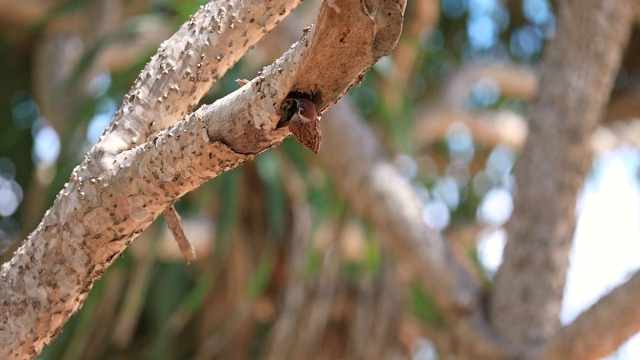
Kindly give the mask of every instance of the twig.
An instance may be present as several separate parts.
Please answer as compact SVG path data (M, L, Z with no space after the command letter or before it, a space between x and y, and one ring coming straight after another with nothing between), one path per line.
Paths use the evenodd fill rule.
M181 218L175 209L174 205L170 205L172 206L167 207L163 212L166 222L181 252L184 257L187 264L189 264L194 261L196 257L195 248L189 241L185 234L183 226L181 222Z

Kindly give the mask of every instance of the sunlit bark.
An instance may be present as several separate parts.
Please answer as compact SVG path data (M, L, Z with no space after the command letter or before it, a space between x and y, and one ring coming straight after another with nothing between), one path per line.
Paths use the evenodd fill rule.
M363 8L359 1L328 2L321 8L316 25L289 51L245 86L211 105L204 106L175 123L183 115L189 113L211 84L245 51L294 7L298 2L243 3L214 1L205 6L184 25L173 38L165 42L141 74L105 134L75 170L38 227L0 270L0 295L3 311L0 315L0 358L34 357L56 335L70 316L78 310L93 285L108 267L124 250L167 206L213 177L239 165L265 150L279 144L288 134L288 129L276 127L280 119L279 105L291 91L309 93L319 109L324 110L336 102L362 73L393 48L401 29L404 4L393 1L380 1L372 7Z

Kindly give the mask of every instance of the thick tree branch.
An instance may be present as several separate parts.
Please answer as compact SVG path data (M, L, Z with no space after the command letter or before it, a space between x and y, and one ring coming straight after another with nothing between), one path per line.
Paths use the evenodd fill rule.
M440 234L427 226L422 219L422 207L409 183L383 155L375 137L354 112L351 108L344 104L335 108L341 112L328 114L323 123L323 131L327 134L325 144L330 151L320 151L320 157L334 175L337 185L349 201L351 206L368 218L376 228L388 237L392 248L399 253L415 267L420 281L442 307L449 308L470 309L476 305L478 286L467 274L459 271Z
M457 123L462 123L468 127L475 142L491 148L502 144L518 151L522 148L528 133L527 121L522 115L508 110L473 112L457 108L441 108L432 110L425 110L414 115L416 122L414 128L413 137L420 148L432 144L437 141L444 141L451 126Z
M544 70L537 99L532 106L530 132L516 171L517 187L514 214L507 227L509 238L504 253L504 261L497 274L490 308L493 322L502 333L512 339L532 344L544 343L558 328L558 319L575 225L576 198L591 158L589 151L589 138L604 110L632 23L634 1L626 0L605 1L591 0L587 1L569 0L561 3L556 37L548 47L544 59Z
M187 89L175 88L170 80L191 73L196 81L205 81L204 77L214 77L213 72L198 73L207 60L217 62L217 53L209 53L210 34L231 27L227 22L224 28L202 26L208 22L202 14L189 21L184 35L193 42L173 38L161 48L157 67L148 66L115 118L114 123L98 145L89 152L58 196L38 227L0 270L0 298L2 302L0 317L0 357L4 359L33 357L58 333L65 322L81 305L92 286L107 268L124 250L167 206L213 177L243 163L263 151L279 144L288 133L287 128L276 128L280 118L279 105L291 91L309 93L319 109L326 109L343 95L358 77L394 46L401 29L404 4L391 0L383 0L364 8L358 0L334 0L322 5L317 23L295 46L255 79L235 92L189 115L164 132L153 121L162 122L161 118L147 119L139 104L160 102L169 107L164 114L187 112L178 102L183 101L175 93L186 95L200 87L195 83ZM180 63L197 56L203 65L183 68ZM253 23L245 17L242 23L235 21L233 29ZM157 136L144 143L141 139L156 132ZM228 53L237 49L226 43ZM193 105L195 98L188 97L187 102ZM152 83L164 84L149 88ZM140 132L145 125L149 130Z
M321 159L334 175L334 180L353 208L369 220L390 250L411 265L417 279L435 300L447 324L450 336L439 338L439 348L448 348L460 358L491 359L511 358L525 352L508 344L492 330L483 314L479 284L465 272L453 256L441 235L426 226L422 216L422 207L409 182L399 174L384 156L373 134L353 110L343 102L326 115L323 121L323 131L326 136L325 145L328 151L320 150Z
M473 64L461 69L446 80L447 84L434 102L419 108L414 113L415 123L413 136L420 146L444 139L450 125L456 122L462 122L472 131L473 140L492 147L502 144L510 147L518 151L522 148L528 132L528 123L523 116L509 111L501 110L497 112L488 110L480 112L467 110L467 100L473 85L482 79L488 79L498 86L501 96L529 101L538 93L539 78L535 69L506 64L498 67L490 65ZM624 94L609 103L600 125L593 133L591 143L593 152L596 154L611 150L624 144L639 146L638 125L636 119L640 117L640 98L633 94Z
M215 82L288 13L298 5L299 1L276 0L269 2L258 0L228 0L226 1L212 1L202 7L169 39L162 43L158 51L141 72L114 118L97 145L99 152L109 156L141 144L185 115L193 111L199 101ZM155 119L146 112L152 108Z
M601 359L613 352L632 336L640 331L640 307L638 307L640 290L640 272L636 272L628 281L614 289L587 310L580 315L570 324L562 328L542 350L535 358L542 360L580 360Z
M520 99L529 100L535 96L538 90L538 77L534 69L530 67L514 64L516 63L494 64L489 64L477 63L469 65L458 71L448 79L442 95L442 102L448 107L456 109L467 107L470 91L475 83L483 79L491 81L497 86L501 96Z

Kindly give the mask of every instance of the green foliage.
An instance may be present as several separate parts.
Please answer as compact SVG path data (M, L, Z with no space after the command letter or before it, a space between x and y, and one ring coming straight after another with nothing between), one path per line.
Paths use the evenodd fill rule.
M410 305L412 313L415 314L422 323L435 330L441 330L444 326L444 320L436 305L435 301L432 296L427 293L418 285L412 284L410 287Z

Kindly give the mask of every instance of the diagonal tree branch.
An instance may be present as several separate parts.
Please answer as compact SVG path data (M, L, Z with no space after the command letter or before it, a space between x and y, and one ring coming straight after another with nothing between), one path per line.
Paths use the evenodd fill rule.
M422 219L422 207L411 186L385 157L375 137L353 110L345 104L341 104L323 121L323 129L328 136L324 144L333 151L320 151L321 159L335 176L333 178L352 206L370 220L375 227L390 239L392 249L396 250L414 266L419 274L420 280L435 298L440 306L470 310L473 306L479 290L478 285L467 274L456 269L454 260L440 234L426 225Z
M199 9L172 37L161 44L157 52L141 72L95 149L97 154L113 155L143 143L160 131L175 123L185 115L193 111L200 100L213 84L271 29L298 5L300 1L226 0L228 1L212 1Z
M574 235L576 198L589 165L589 138L604 110L631 26L636 2L631 0L589 1L569 0L561 3L556 37L548 47L544 59L544 69L538 96L531 109L529 135L516 170L517 189L513 216L507 227L509 237L504 252L504 261L497 274L490 306L492 321L503 334L513 340L541 344L550 338L559 326L558 318L569 259L569 253Z
M373 133L352 109L343 102L326 115L322 125L326 137L325 146L332 151L320 151L320 158L334 175L334 180L352 207L370 221L385 244L394 254L410 264L418 281L435 300L449 330L448 335L437 340L439 349L449 349L459 358L492 359L510 358L524 354L526 350L509 344L492 329L483 313L480 284L466 272L453 256L446 243L439 233L427 227L422 218L422 208L410 184L385 157Z
M92 286L109 266L139 234L170 204L215 176L241 164L263 151L280 143L289 133L286 127L278 128L280 103L292 92L307 94L321 111L334 104L365 71L394 46L401 29L404 3L391 0L382 0L364 7L356 0L333 0L322 5L317 23L291 49L255 79L235 92L190 114L167 130L161 130L153 122L162 122L161 118L147 119L139 103L157 101L170 107L165 114L183 111L170 109L182 99L168 100L171 92L191 91L194 87L176 90L164 76L175 73L182 77L190 70L194 76L214 76L210 73L197 74L198 66L177 71L178 65L188 57L179 51L193 49L193 55L205 54L204 59L210 59L206 41L181 42L176 46L169 40L159 51L157 67L146 67L100 144L91 149L58 196L38 227L0 270L0 298L2 302L0 317L0 357L5 359L33 357L59 332L62 326L80 307ZM186 25L197 37L209 35L204 17L195 16ZM144 84L164 84L167 96L156 97L160 88L142 91ZM251 20L235 23L234 27L251 25ZM139 130L145 126L151 126L147 133ZM146 142L142 139L158 132ZM236 49L227 45L229 54Z
M537 355L537 359L551 360L578 359L582 360L601 359L614 351L633 335L640 331L640 307L638 307L640 290L640 272L636 272L629 280L614 289L580 315L570 324L562 328Z

